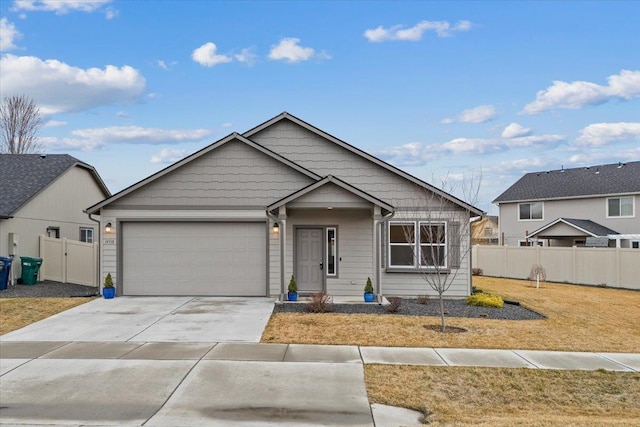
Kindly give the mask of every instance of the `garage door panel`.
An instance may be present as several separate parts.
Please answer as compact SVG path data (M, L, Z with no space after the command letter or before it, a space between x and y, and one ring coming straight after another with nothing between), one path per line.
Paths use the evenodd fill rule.
M264 296L266 292L266 235L264 223L225 223L132 222L123 224L122 232L123 238L123 295L193 295L228 296Z

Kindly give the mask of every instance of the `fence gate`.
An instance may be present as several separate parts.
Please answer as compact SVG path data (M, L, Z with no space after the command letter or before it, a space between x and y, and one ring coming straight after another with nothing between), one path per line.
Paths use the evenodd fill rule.
M43 260L39 275L39 280L50 280L65 283L71 283L89 286L98 286L97 279L98 257L98 243L87 243L64 238L60 239L46 237L41 235L39 240L40 256Z

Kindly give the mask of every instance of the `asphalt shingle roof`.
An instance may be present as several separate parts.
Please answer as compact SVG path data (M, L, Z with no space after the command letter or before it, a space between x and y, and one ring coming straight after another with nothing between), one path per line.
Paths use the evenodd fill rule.
M53 155L25 154L0 154L0 218L12 216L18 209L52 182L70 168L77 164L85 164L75 158L66 154Z
M640 193L640 161L635 162L619 163L605 165L558 170L527 173L493 201L493 203L564 198L601 195L635 193Z
M619 234L618 232L602 225L587 219L582 219L560 218L564 221L582 229L593 234L597 236L606 236L610 234Z

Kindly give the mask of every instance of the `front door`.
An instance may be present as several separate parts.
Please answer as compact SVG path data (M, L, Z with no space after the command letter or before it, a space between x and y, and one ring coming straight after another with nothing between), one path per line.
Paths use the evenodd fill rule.
M296 279L299 293L310 293L321 292L324 290L323 269L324 268L322 255L323 253L323 228L297 228L296 232Z

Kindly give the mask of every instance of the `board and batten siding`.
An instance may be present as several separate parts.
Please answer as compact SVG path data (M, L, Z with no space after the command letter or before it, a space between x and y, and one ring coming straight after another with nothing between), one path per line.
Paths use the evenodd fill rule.
M266 206L310 184L313 180L279 161L239 141L231 141L155 180L114 202L113 206L144 206L223 207Z
M420 200L420 205L436 203L439 200L430 200L425 194L425 189L394 173L288 120L281 120L275 124L251 136L252 140L306 168L322 176L332 175L375 197L385 201L398 208L416 208L416 200Z

